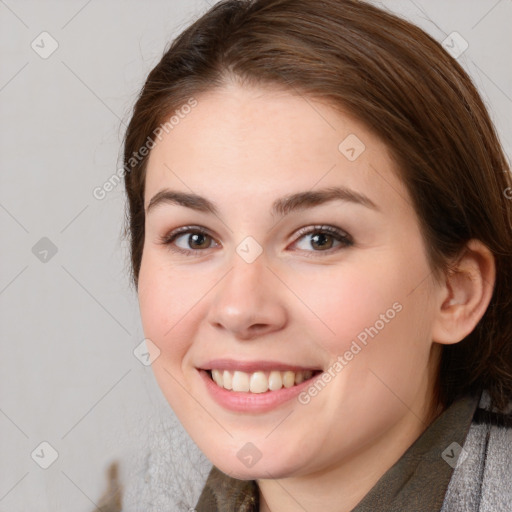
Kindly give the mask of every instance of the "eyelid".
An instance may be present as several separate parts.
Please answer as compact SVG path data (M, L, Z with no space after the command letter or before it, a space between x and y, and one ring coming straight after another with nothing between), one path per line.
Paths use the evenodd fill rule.
M344 231L339 228L330 225L320 224L314 225L308 225L298 229L295 234L296 234L295 240L297 240L301 238L305 235L318 232L326 232L326 233L339 236L341 238L351 239L350 235L345 231Z

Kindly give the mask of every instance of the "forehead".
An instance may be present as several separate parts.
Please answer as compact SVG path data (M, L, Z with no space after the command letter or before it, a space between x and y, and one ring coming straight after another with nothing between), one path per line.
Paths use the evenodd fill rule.
M281 194L340 185L359 191L372 198L382 207L407 209L410 205L406 189L396 175L393 162L385 144L354 117L318 100L281 90L265 88L252 88L230 85L222 89L213 90L196 97L197 105L179 119L167 133L163 132L150 154L147 168L145 202L146 207L151 197L164 187L200 194L220 202L232 200L234 193L253 202L258 198L271 200Z

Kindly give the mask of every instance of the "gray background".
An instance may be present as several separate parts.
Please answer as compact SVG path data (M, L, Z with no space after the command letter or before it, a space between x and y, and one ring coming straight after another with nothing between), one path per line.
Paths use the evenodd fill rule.
M1 376L0 389L0 511L93 511L106 487L106 470L112 460L121 460L121 477L128 487L124 510L186 510L194 505L210 465L185 434L156 385L151 369L143 365L132 353L143 338L136 297L129 284L127 243L120 238L125 205L122 183L100 200L93 196L94 187L102 186L121 166L121 141L133 104L147 74L159 60L168 42L210 5L205 0L127 1L30 1L0 0L0 122L0 222L3 246L0 273ZM512 148L512 73L510 64L512 5L511 0L417 0L385 1L386 7L403 15L441 41L457 30L470 45L458 59L472 76L490 110L508 156ZM52 455L44 440L58 452L58 459L46 470L39 466ZM39 36L46 30L59 46L47 59L40 56L52 48L50 36ZM149 485L167 489L157 496L149 497ZM153 471L159 464L169 471Z

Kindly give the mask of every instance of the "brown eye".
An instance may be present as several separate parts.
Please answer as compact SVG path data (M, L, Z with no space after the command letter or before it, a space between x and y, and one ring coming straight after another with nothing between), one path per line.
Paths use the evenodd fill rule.
M334 242L332 235L324 233L318 233L320 234L315 234L311 236L310 242L313 247L315 246L319 247L323 250L328 249L332 247Z
M160 238L160 243L167 246L172 252L178 252L189 255L198 254L198 255L206 249L210 249L212 246L212 241L215 245L216 243L213 238L205 231L203 229L190 227L182 227Z
M208 248L212 239L207 235L203 233L192 233L192 234L185 235L189 237L186 243L188 243L189 247L193 249L201 249Z
M353 245L353 241L349 235L341 230L332 226L314 226L301 229L294 244L301 250L308 252L323 252L328 251L331 249L335 250L341 248Z

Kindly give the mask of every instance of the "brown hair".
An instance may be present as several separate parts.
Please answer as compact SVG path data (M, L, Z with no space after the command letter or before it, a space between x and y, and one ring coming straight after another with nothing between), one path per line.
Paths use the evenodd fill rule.
M128 200L125 234L130 237L132 282L137 286L145 235L144 188L147 158L133 158L172 113L203 92L222 87L230 80L257 86L270 85L329 102L332 106L354 115L387 144L400 176L410 193L428 251L429 262L434 276L439 278L450 269L450 260L461 254L470 238L479 239L493 252L496 264L496 282L489 307L475 329L461 342L443 347L436 390L437 401L446 407L462 394L487 389L495 406L502 410L512 397L512 274L511 201L506 197L512 190L511 175L496 132L479 94L465 71L435 40L413 24L367 3L354 0L224 0L216 4L177 37L149 75L139 96L124 141L125 184Z

